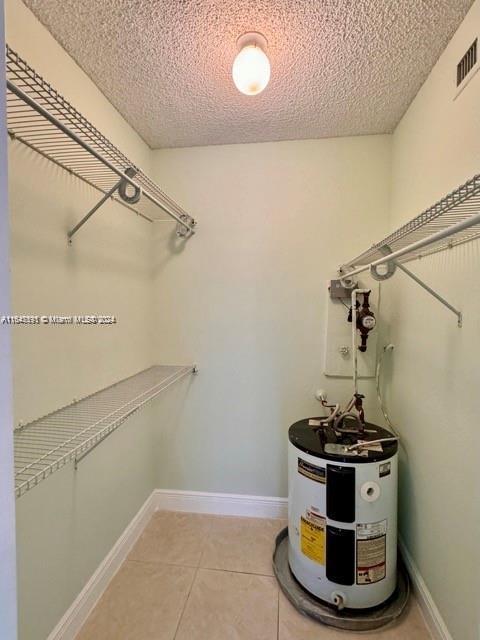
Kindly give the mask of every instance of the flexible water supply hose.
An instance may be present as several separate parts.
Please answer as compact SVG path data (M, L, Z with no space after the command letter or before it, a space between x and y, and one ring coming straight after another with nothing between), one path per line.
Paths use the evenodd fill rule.
M359 416L351 412L342 412L336 419L334 425L334 429L340 432L342 431L343 427L342 425L345 418L349 417L355 420L358 426L358 430L363 430L363 426L360 420Z

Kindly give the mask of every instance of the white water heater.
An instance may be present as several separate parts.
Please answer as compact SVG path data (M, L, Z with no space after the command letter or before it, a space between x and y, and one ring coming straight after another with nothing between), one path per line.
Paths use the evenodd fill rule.
M289 563L293 575L306 590L323 601L339 608L367 609L384 603L394 592L396 585L397 541L397 458L398 442L387 439L391 434L383 428L367 423L361 437L347 432L341 436L332 429L316 429L314 424L320 424L320 419L304 419L291 426L289 432L289 501L288 505ZM387 438L385 442L358 447L358 442L381 440Z

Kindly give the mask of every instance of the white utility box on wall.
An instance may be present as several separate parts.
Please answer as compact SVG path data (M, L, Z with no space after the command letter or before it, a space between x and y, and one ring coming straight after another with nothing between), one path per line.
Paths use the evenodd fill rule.
M326 291L327 301L327 312L324 372L326 376L352 378L352 324L347 319L351 302L351 298L331 298L328 287ZM358 371L359 377L375 377L377 341L378 328L374 328L368 336L366 353L358 352ZM379 286L377 282L358 282L357 287L370 289L370 308L378 319L378 306ZM361 303L361 295L358 299Z

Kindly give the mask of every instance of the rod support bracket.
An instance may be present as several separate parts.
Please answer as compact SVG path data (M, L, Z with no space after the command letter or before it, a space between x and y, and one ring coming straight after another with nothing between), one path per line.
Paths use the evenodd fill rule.
M123 183L123 179L122 179L114 185L110 190L103 195L103 196L94 206L67 234L68 240L68 244L71 245L73 237L77 232L88 220L109 198L113 196Z
M436 291L429 286L422 280L408 269L401 263L396 263L397 267L410 278L425 290L437 300L444 306L457 316L457 326L461 329L463 322L463 317L461 312L452 305Z
M397 268L401 271L426 291L444 306L457 316L457 326L462 329L463 323L463 316L461 312L452 305L436 291L396 259L394 258L382 263L388 265L385 274L379 274L376 270L377 265L371 264L365 268L374 280L383 281L389 279L395 272ZM384 245L379 251L385 256L392 253L391 249L388 245ZM338 271L340 275L340 278L347 279L352 276L350 274L344 275L345 269L341 266Z
M377 281L384 281L392 277L396 271L397 265L394 259L383 264L382 266L386 266L386 270L383 274L378 272L378 265L370 265L370 274L373 279ZM386 256L392 253L392 251L389 245L386 244L379 249L379 252Z
M193 235L195 232L196 221L192 217L187 214L181 214L180 216L181 222L177 222L176 229L176 233L177 237L182 238L187 238Z

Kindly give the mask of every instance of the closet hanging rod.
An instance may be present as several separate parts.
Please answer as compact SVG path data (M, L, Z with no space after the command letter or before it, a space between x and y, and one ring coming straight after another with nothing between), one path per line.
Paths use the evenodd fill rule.
M83 175L81 175L72 169L68 169L69 173L80 179L90 186L104 194L109 193L100 187L94 184L87 176L87 171L82 171ZM22 144L31 149L51 162L64 169L66 168L62 163L41 151L25 140L21 139ZM152 218L137 210L132 206L124 202L120 202L123 206L140 217L151 223L156 222L160 222L160 220L153 220ZM170 223L172 220L162 220L162 222Z
M360 266L355 269L345 272L344 266L340 270L343 279L350 278L363 272L368 271L377 266L391 262L403 256L455 235L464 230L468 229L473 226L480 225L480 212L471 217L461 221L445 229L439 231L427 237L412 243L403 248L388 254L370 263Z
M6 50L7 108L7 128L11 139L19 142L99 191L104 195L108 193L116 202L150 222L173 221L177 226L177 235L186 238L195 232L196 221L124 154L14 51L7 45ZM76 226L77 231L92 214L92 210ZM108 199L102 197L101 204ZM93 211L99 209L97 204ZM74 230L68 236L73 236Z
M462 312L451 304L441 295L397 260L404 256L423 248L439 242L460 233L472 227L480 224L480 212L467 219L460 221L449 227L411 244L396 251L392 252L388 245L384 245L383 251L384 256L368 264L361 266L346 273L344 268L338 269L342 280L351 280L355 276L366 271L376 280L387 280L395 273L396 267L404 273L454 314L457 318L457 325L460 329L463 325L463 317ZM382 264L387 266L387 270L383 275L377 271L377 267ZM480 234L475 234L468 239L478 238ZM463 237L462 242L467 241Z
M354 277L366 271L377 281L383 281L392 277L398 268L457 317L457 326L462 327L462 312L426 283L418 276L405 267L404 263L411 259L418 258L480 238L480 175L476 175L428 209L352 260L338 268L340 278L351 284ZM379 265L384 265L384 271L378 271Z
M389 253L394 253L401 249L407 249L396 256L401 258L402 263L413 259L420 258L475 239L480 237L480 225L472 220L472 216L480 212L480 175L475 175L436 203L400 227L353 259L342 264L342 273L349 274L361 266L369 267L380 259L384 262L388 262L388 257L385 253L385 247L389 248ZM441 231L445 231L444 235L434 235ZM466 221L465 225L457 224ZM428 249L422 252L422 248Z
M86 142L77 136L74 132L70 130L26 93L9 80L7 80L7 86L9 90L20 98L27 104L79 145L107 167L124 181L139 191L145 197L184 227L191 233L195 233L194 226L194 222L189 224L180 218L177 214L170 210L144 188L127 175L125 172L118 169L105 158L98 153Z

